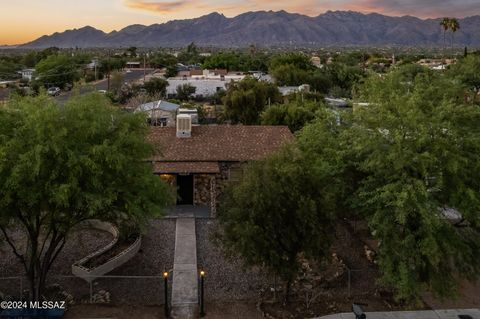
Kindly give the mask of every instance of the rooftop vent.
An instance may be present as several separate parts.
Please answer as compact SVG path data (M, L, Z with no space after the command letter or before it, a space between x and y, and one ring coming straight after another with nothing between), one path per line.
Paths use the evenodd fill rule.
M187 138L191 137L192 120L190 115L186 114L179 114L178 116L177 114L176 125L176 136L179 138Z
M198 113L197 109L191 109L183 108L179 108L177 114L180 115L189 115L191 118L191 122L193 125L198 124Z

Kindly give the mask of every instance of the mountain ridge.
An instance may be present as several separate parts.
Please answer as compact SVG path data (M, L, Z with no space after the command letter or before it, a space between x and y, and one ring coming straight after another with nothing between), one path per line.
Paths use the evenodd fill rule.
M414 46L443 46L443 32L440 26L440 18L423 19L409 15L401 16L388 16L373 12L365 14L353 11L328 11L317 16L309 16L282 11L260 11L246 12L230 18L216 12L191 19L171 20L163 23L148 25L135 24L108 33L90 26L53 33L19 46L23 48L44 48L54 46L63 48L80 47L125 47L129 46L146 47L167 47L184 46L192 42L202 46L237 47L253 44L261 46L280 45L345 45L374 46L391 45ZM461 28L455 34L455 45L480 46L480 16L471 16L459 20Z

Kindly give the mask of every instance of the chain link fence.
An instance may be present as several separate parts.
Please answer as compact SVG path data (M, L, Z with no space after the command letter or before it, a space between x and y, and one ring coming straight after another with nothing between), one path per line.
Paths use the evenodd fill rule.
M47 282L47 289L46 294L47 298L53 300L72 301L75 303L97 303L131 305L142 305L147 306L164 304L164 277L160 276L103 276L94 278L90 283L82 279L75 276L50 276ZM21 300L28 296L28 283L27 278L20 276L12 277L0 277L0 299ZM169 301L171 293L172 276L170 275L168 281L169 287Z

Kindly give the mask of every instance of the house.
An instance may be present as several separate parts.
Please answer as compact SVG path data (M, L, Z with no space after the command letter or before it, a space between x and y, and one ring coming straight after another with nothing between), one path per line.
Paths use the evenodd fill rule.
M128 69L138 69L142 67L141 64L141 62L133 61L127 61L125 67Z
M35 69L31 68L27 68L29 69L24 69L18 72L22 77L22 79L27 79L25 80L31 81L34 73L35 71Z
M417 62L419 65L427 67L433 70L444 70L448 66L456 63L456 59L422 59Z
M195 91L194 95L197 97L206 97L214 95L217 92L224 90L226 90L229 83L226 79L216 79L197 77L180 77L170 78L167 80L169 84L167 87L167 96L175 96L177 93L177 87L186 84L188 84L195 87Z
M192 125L190 115L178 115L176 127L153 127L149 136L149 140L159 152L152 160L154 168L154 173L172 185L177 187L178 198L177 205L190 205L206 207L210 209L211 215L215 215L218 202L224 188L228 183L238 181L243 172L243 164L247 162L262 159L276 151L294 138L287 126L199 125Z
M224 69L204 70L195 70L192 69L188 70L179 71L176 77L167 78L169 84L167 88L167 96L175 96L177 93L177 87L186 84L193 86L196 90L194 95L198 98L202 98L211 96L220 91L228 89L228 85L232 82L243 80L247 75L242 72L228 72Z
M177 104L171 103L163 100L155 101L143 104L137 107L134 112L143 112L147 114L147 120L150 125L155 126L175 126L175 120L177 111L181 107Z
M85 69L88 70L96 70L96 69L101 67L101 65L99 61L95 59L91 60L91 62L85 65Z
M348 101L344 99L338 98L325 97L324 99L327 105L331 107L344 108L349 107L349 105Z
M311 64L318 68L322 68L321 60L320 57L316 56L312 56L310 60Z
M310 92L310 85L306 84L303 84L299 86L282 86L278 87L279 90L283 97L284 96L288 96L288 95L300 92Z

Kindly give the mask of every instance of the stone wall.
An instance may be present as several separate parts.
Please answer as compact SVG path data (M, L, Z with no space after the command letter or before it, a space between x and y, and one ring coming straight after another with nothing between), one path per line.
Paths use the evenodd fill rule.
M211 181L214 176L213 174L195 174L194 177L194 205L209 206L211 205L211 191L210 193L211 185Z
M208 206L211 210L211 216L215 218L218 205L220 204L222 195L230 180L230 169L240 169L243 163L236 162L219 162L220 173L214 174L194 174L194 205Z

